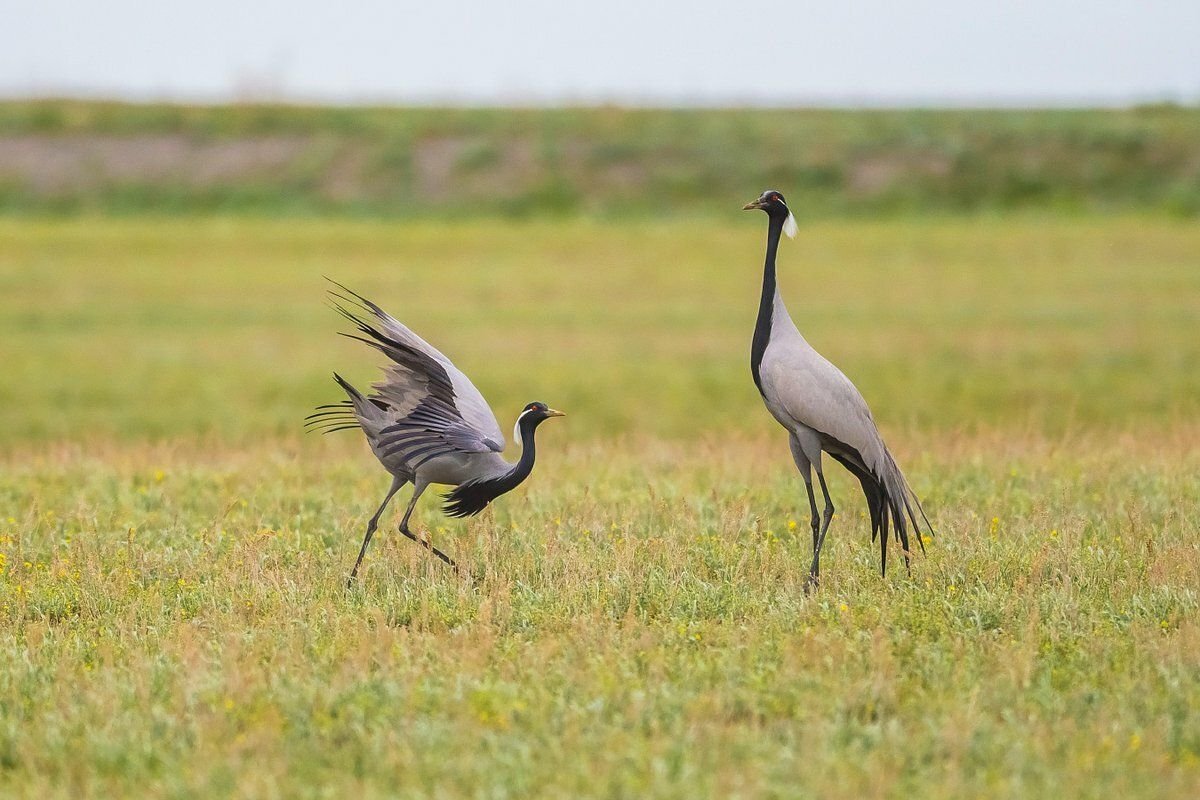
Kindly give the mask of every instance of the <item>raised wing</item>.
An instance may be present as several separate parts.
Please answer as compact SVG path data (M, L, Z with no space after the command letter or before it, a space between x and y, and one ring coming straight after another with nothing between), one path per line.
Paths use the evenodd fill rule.
M393 362L385 368L385 379L372 385L374 393L368 400L383 412L377 445L381 455L399 455L414 467L435 456L453 452L503 452L505 439L489 406L471 381L441 353L375 304L337 283L346 294L331 292L334 308L353 324L362 335L343 334L377 348Z

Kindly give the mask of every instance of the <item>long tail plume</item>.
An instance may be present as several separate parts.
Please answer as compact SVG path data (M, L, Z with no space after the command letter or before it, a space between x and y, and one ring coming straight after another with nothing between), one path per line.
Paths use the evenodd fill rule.
M902 549L906 567L908 566L911 552L909 541L909 525L923 554L925 550L921 520L929 534L933 536L933 529L920 503L891 454L885 450L886 461L877 480L883 503L880 535L881 569L886 570L887 531L889 522Z

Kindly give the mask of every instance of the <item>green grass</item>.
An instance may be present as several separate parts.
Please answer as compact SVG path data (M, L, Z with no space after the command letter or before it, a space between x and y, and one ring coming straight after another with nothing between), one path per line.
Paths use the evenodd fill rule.
M808 506L783 441L754 392L745 362L760 276L762 219L735 215L727 222L354 223L200 219L0 223L0 788L12 796L871 797L1194 797L1200 789L1200 336L1200 231L1154 217L814 223L782 248L781 281L801 329L861 386L939 531L907 576L897 561L882 580L855 485L831 468L837 508L817 596L804 596ZM507 427L525 401L542 398L571 415L545 424L533 479L478 520L446 521L430 495L415 521L482 579L460 583L389 525L377 536L359 588L345 594L342 581L388 480L354 436L303 437L297 425L312 404L337 397L330 370L367 383L378 358L336 335L337 317L321 305L322 273L362 289L444 349L476 379Z
M640 433L677 438L727 430L760 434L775 430L748 378L748 350L761 280L762 220L734 209L724 223L470 223L263 222L236 220L22 222L0 220L0 327L6 379L0 386L0 442L114 437L218 436L227 441L292 435L308 407L340 395L329 374L335 369L363 385L374 377L378 356L335 335L342 320L323 305L326 274L375 299L437 344L475 379L507 425L527 401L540 399L574 413L569 435L590 439ZM1117 430L1168 429L1200 413L1200 337L1196 337L1200 228L1146 217L1090 220L1018 219L921 222L827 222L809 226L781 251L781 283L797 322L813 344L853 377L887 427L946 430L1008 428L1058 434L1095 426Z

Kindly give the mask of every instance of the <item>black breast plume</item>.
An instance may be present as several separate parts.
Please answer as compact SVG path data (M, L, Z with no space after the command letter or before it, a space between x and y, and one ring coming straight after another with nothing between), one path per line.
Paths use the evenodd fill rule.
M460 485L444 495L446 501L443 507L445 515L460 518L479 514L492 501L512 488L502 478L482 481L470 481Z

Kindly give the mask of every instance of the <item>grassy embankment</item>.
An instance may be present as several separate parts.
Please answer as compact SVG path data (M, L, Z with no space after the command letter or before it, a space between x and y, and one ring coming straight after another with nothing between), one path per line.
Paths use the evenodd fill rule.
M681 110L566 109L548 110L472 109L318 108L274 106L195 107L48 101L0 103L0 211L23 214L224 212L273 215L420 216L534 216L547 213L618 217L727 214L732 204L769 186L781 188L803 218L854 215L946 214L1033 210L1061 213L1159 211L1190 218L1200 213L1200 109L1162 106L1120 110L997 111Z

